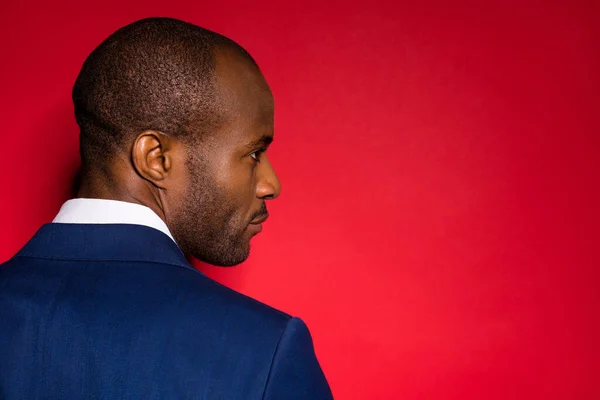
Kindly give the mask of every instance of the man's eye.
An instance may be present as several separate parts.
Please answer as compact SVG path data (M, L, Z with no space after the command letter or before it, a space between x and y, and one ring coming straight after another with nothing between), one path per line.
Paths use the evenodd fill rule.
M262 153L264 153L265 150L264 149L260 149L256 151L250 154L250 155L256 162L260 162L260 157Z

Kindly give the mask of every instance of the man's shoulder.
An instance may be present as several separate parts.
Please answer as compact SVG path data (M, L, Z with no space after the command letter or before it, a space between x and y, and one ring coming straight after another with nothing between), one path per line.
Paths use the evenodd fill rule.
M59 294L64 302L73 302L72 307L84 314L86 303L93 303L95 312L106 313L116 318L121 317L125 323L158 318L174 326L188 324L187 328L202 327L210 330L210 325L228 325L242 327L250 332L254 329L282 331L292 317L279 310L227 287L191 267L152 262L69 260L55 260L17 257L1 265L0 278L10 280L14 290L25 290L38 294L40 304L47 304L53 300L49 298Z
M222 318L233 318L252 324L257 324L264 328L271 326L283 329L292 317L288 314L262 302L234 290L210 278L201 272L182 269L177 272L181 290L178 296L185 305L182 309L192 314L196 313L198 308L211 310L211 314L219 312Z
M140 387L160 393L160 398L195 398L201 392L212 398L264 398L267 389L281 399L281 387L296 386L296 381L311 382L316 375L319 381L324 381L316 360L308 330L302 321L261 302L228 288L189 266L149 261L73 260L19 256L0 266L0 319L4 323L0 339L0 350L4 355L4 362L36 358L39 351L38 334L43 326L43 351L59 356L49 364L28 366L61 372L57 365L69 365L70 371L85 370L91 366L111 366L97 369L97 376L89 379L105 382L115 382L115 388L136 390ZM126 376L141 384L134 387L122 380ZM158 381L171 383L165 386L156 386ZM76 376L77 381L85 378Z
M0 320L7 321L0 336L0 348L7 361L29 359L23 355L24 348L33 360L40 348L32 338L44 326L46 350L67 361L72 370L84 370L92 363L112 366L99 369L98 381L117 382L124 376L134 377L145 388L153 388L158 379L174 384L154 389L165 398L195 398L201 389L213 397L231 398L262 398L268 389L270 398L282 398L288 387L315 381L326 383L315 358L309 331L302 321L263 303L235 291L217 282L186 264L177 265L152 261L78 260L53 259L19 256L0 266ZM125 381L114 387L128 387Z
M169 343L171 354L176 357L176 362L165 361L176 374L183 374L182 366L210 365L216 375L221 376L221 382L215 385L217 391L224 393L228 392L228 385L235 383L249 393L261 393L264 389L278 347L295 318L266 304L231 289L211 279L202 273L184 269L179 269L168 282L173 285L173 294L159 311L151 317L169 328L165 333L167 338L159 341Z

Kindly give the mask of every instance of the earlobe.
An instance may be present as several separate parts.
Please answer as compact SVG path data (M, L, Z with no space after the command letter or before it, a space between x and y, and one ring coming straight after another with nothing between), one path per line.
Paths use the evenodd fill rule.
M132 160L135 169L140 176L160 188L164 188L164 181L168 176L171 166L170 154L168 152L169 146L168 137L156 131L149 130L142 133L137 137L133 145L132 152Z

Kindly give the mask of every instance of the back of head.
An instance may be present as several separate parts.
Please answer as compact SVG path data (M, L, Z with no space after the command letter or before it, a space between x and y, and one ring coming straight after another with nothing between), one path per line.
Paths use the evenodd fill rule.
M167 18L149 18L135 22L116 31L92 52L85 62L73 88L73 99L76 119L81 131L81 154L83 166L87 169L99 167L138 133L148 129L159 131L174 136L190 136L192 132L197 137L218 123L218 113L216 109L214 89L211 80L215 66L215 50L223 46L232 47L250 57L243 49L228 38L194 25L179 20Z

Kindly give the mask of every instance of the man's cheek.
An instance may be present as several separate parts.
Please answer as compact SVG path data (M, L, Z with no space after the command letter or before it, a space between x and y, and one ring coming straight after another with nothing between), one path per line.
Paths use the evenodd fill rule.
M243 203L249 200L247 199L253 196L254 190L254 173L252 168L242 162L235 165L228 164L226 169L222 170L218 177L217 186L228 198L239 203Z

